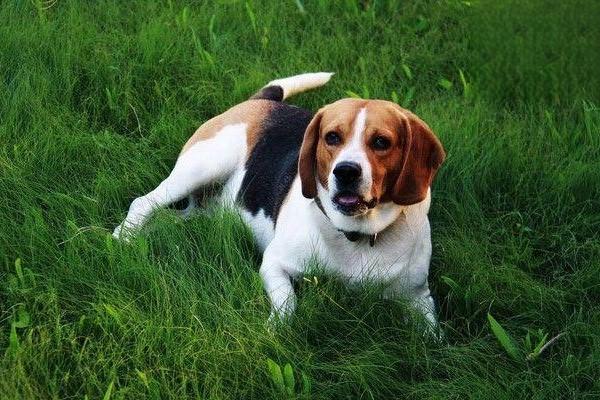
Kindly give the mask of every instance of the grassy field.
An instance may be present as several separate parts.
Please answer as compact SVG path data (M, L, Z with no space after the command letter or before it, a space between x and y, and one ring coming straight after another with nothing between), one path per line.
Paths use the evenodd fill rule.
M600 398L600 3L593 1L336 1L140 1L3 1L0 9L0 399L68 398L79 399L253 398L580 399ZM449 153L435 183L431 214L434 251L430 278L446 337L444 344L424 341L403 304L380 301L374 289L352 290L321 274L298 283L299 309L291 324L271 330L266 323L269 307L257 273L260 258L249 233L234 213L209 207L185 222L168 210L158 213L142 236L125 246L109 236L133 198L152 189L169 171L184 141L202 122L241 101L272 78L319 70L338 72L327 86L291 100L310 109L349 95L391 99L416 112L436 131Z

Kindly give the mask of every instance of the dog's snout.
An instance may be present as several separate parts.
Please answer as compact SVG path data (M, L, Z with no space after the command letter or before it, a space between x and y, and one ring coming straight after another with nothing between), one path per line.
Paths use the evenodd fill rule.
M358 163L345 161L337 164L334 169L333 173L339 183L344 184L350 184L356 182L360 177L362 173L361 167Z

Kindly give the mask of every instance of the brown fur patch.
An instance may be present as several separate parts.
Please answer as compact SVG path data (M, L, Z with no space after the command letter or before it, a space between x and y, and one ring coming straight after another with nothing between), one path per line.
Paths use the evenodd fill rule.
M243 123L247 124L247 145L248 147L247 154L250 154L260 135L262 123L269 113L275 103L273 101L256 99L246 101L233 107L221 114L207 121L199 127L182 148L180 155L182 154L195 144L200 141L209 139L213 137L222 129L226 126L239 123Z

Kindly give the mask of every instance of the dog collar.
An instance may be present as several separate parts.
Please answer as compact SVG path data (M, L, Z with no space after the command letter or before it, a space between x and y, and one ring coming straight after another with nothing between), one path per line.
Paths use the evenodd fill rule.
M339 229L337 230L343 233L347 240L354 242L358 241L362 238L368 238L370 247L374 247L377 236L377 233L369 235L356 231L347 231ZM313 199L315 203L319 209L327 219L331 222L331 220L327 214L318 196Z

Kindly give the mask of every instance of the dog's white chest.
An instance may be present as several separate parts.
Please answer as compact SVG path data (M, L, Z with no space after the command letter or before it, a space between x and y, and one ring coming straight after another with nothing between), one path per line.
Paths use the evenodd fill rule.
M369 281L385 283L392 280L398 280L409 279L410 264L418 237L404 225L399 224L383 234L378 235L371 247L368 237L362 237L354 242L348 240L343 233L330 229L321 227L321 238L318 253L318 257L324 267L351 282L360 282Z

